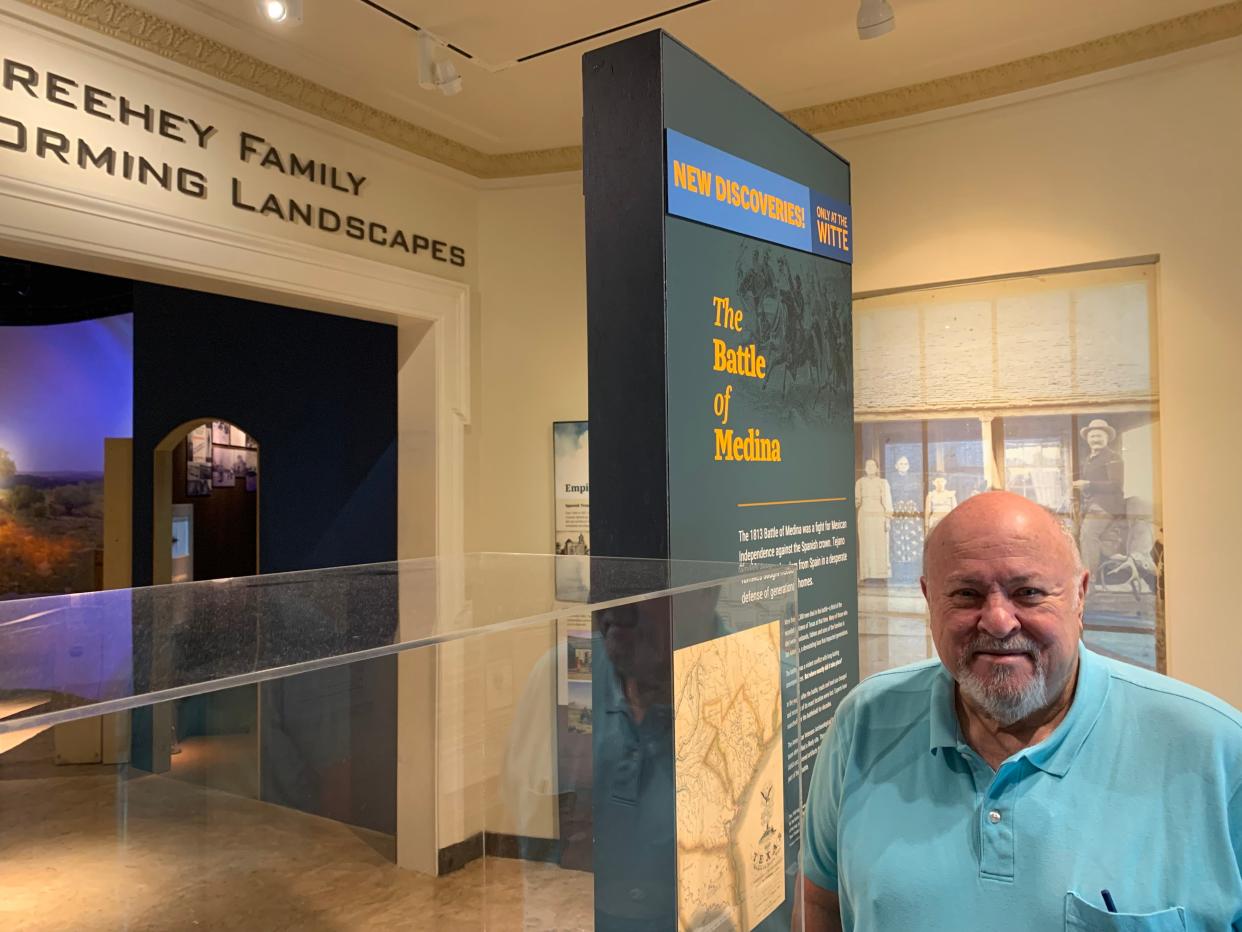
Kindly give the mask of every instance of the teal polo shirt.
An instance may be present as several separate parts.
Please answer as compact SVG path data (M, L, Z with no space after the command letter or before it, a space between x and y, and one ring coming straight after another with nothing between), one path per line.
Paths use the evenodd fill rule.
M806 804L802 866L805 876L822 888L838 891L846 932L1002 930L1201 930L1242 932L1242 714L1218 699L1174 680L1102 657L1080 646L1080 676L1069 713L1047 739L1012 756L995 771L963 740L954 707L955 684L939 661L924 662L869 677L843 702L819 752ZM1100 890L1111 891L1119 914L1106 912Z

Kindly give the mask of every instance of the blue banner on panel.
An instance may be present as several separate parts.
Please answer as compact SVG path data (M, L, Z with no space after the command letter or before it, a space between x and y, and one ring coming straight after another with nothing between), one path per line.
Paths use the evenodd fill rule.
M668 213L801 251L852 262L849 206L787 178L672 129L666 129Z
M668 213L804 251L810 251L810 232L808 212L810 192L807 187L668 128L667 133Z
M811 192L812 251L816 254L846 262L852 263L852 236L850 206L845 203L816 192Z

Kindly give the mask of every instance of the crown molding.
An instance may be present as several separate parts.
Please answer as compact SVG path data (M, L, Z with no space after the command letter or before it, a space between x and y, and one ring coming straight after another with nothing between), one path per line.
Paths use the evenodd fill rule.
M163 58L382 141L408 152L479 177L489 177L492 156L453 140L178 25L160 16L117 0L22 0L26 5Z
M155 14L116 0L20 0L27 5L174 62L267 97L480 179L503 179L576 171L582 168L582 147L574 146L495 154L482 152L187 29ZM852 98L791 110L784 115L808 133L821 133L901 118L1021 92L1242 36L1242 0L1236 1L1061 49L981 69Z
M986 68L852 98L786 111L785 116L808 133L820 133L896 119L1025 91L1100 72L1115 69L1242 35L1242 2L1237 1L1075 45Z

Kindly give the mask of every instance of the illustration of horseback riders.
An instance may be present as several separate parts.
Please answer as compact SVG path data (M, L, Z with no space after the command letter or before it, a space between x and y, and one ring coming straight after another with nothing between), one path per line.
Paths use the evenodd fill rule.
M806 310L807 295L804 291L801 276L793 273L786 258L782 256L777 261L777 269L784 282L777 286L779 301L777 310L771 321L771 331L762 342L771 347L768 366L769 380L778 368L782 369L782 397L787 396L790 380L797 384L804 366L816 395L827 384L825 334L817 313L808 322Z
M831 394L835 397L849 392L851 388L846 379L846 373L851 369L852 341L852 331L845 305L833 292L829 282L816 276L815 317L824 329L824 347L826 354L825 364L827 372L825 383Z
M805 371L814 391L807 400L816 401L825 388L829 389L831 407L835 409L840 402L846 414L853 404L845 374L849 371L849 356L852 340L846 304L834 292L832 277L811 269L805 288L801 275L793 271L786 257L781 256L774 261L769 247L746 244L739 253L736 263L737 289L743 306L749 310L754 339L768 355L768 378L763 381L763 390L780 369L782 401L788 397L791 382L798 386Z
M771 263L770 250L755 248L751 253L751 263L749 268L744 268L744 254L739 256L737 264L738 282L738 291L743 301L743 307L752 309L758 322L757 338L763 339L771 325L766 320L765 306L769 297L775 300L777 296L776 279Z

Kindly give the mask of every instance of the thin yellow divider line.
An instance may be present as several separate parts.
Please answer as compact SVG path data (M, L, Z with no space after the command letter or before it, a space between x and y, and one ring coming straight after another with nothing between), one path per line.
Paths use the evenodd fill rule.
M777 501L744 503L740 503L736 506L740 508L767 506L816 503L833 502L843 502L847 500L845 497L836 497L832 498L820 498L800 500Z

